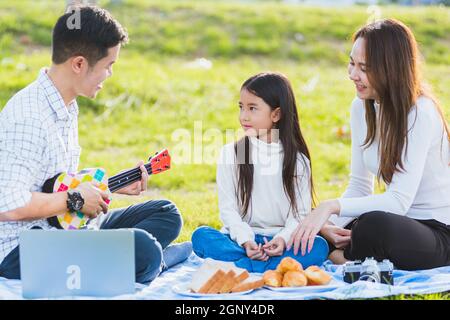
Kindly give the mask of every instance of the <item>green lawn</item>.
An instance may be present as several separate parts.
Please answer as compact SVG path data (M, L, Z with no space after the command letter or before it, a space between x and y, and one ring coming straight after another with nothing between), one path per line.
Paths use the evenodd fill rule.
M167 147L172 155L173 165L170 171L150 178L148 193L140 197L115 196L112 207L116 208L149 199L168 198L177 204L184 216L184 228L178 241L189 240L193 230L200 225L222 226L218 217L214 159L225 139L226 129L237 129L239 85L250 76L264 70L284 72L292 82L299 104L301 126L311 149L314 179L319 200L337 197L344 191L348 180L350 151L350 140L336 135L336 129L349 124L349 107L354 95L354 88L347 76L347 58L351 46L350 35L369 18L365 6L342 9L324 9L267 3L261 4L215 3L207 1L150 2L126 0L120 8L100 0L129 31L131 42L122 50L112 78L108 80L95 101L79 98L80 112L79 126L82 149L81 167L103 166L111 174L133 165L150 154ZM35 79L40 68L50 63L51 28L63 9L63 1L33 1L0 2L0 110L13 94ZM448 117L450 113L450 21L448 8L381 7L383 17L396 17L411 26L420 43L426 62L424 75L440 100ZM189 63L203 56L213 63L210 69L192 68ZM438 294L413 298L449 299L448 295ZM181 142L179 134L184 134L186 139ZM397 295L396 299L411 298Z

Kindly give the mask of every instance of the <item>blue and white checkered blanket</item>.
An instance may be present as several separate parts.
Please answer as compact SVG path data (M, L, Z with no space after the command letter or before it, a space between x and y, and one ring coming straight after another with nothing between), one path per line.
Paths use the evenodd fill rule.
M351 284L347 284L342 281L342 266L333 265L330 261L326 261L323 266L334 278L333 282L340 285L336 288L318 292L310 289L303 292L301 288L293 292L281 292L269 290L264 288L258 289L246 294L234 295L218 295L212 298L218 299L273 300L280 299L284 300L291 299L338 299L371 298L402 294L426 294L450 291L450 267L445 267L414 272L398 270L394 270L394 286L361 281ZM189 283L193 273L202 263L202 259L193 254L186 261L163 273L148 286L136 284L136 291L133 295L128 294L114 297L111 299L148 299L169 300L192 299L212 299L211 296L205 297L196 297L178 294L174 288L178 288ZM0 278L0 299L22 299L21 286L21 281ZM99 299L90 297L62 297L66 299Z

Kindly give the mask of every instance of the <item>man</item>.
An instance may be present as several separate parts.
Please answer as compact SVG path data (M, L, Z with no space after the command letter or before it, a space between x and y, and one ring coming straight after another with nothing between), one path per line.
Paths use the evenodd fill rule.
M107 213L106 194L89 183L82 183L75 190L49 194L40 192L45 181L61 172L77 172L81 148L78 143L78 113L77 96L94 98L101 89L105 80L112 75L112 65L117 61L121 46L128 41L127 33L117 21L105 10L95 7L84 6L65 14L58 19L53 31L52 54L52 66L48 69L42 69L35 81L12 97L0 114L0 276L12 279L20 279L19 243L18 238L20 230L35 228L51 229L47 219L67 210L77 211L77 205L82 204L81 212L93 219L102 212ZM182 219L176 206L171 201L160 200L147 202L108 212L101 224L100 229L134 228L135 241L136 282L149 283L164 269L187 258L191 251L190 243L168 246L179 235L182 225ZM146 189L148 176L141 160L138 165L142 172L142 179L117 192L136 196Z

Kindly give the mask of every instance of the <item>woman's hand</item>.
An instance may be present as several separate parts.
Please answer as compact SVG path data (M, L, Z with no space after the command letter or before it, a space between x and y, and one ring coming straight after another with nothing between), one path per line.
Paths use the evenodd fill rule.
M311 251L314 243L315 237L324 225L328 220L331 214L338 214L340 210L340 206L338 200L330 200L322 203L315 209L301 222L297 228L293 233L287 245L287 251L294 245L294 253L296 256L301 245L301 250L303 257L306 253L306 249L308 246L308 253Z
M119 189L116 193L130 195L140 195L141 193L142 192L147 190L148 174L148 173L144 165L144 164L143 160L139 161L137 165L141 170L141 180L135 182L123 188Z
M257 260L266 261L269 257L263 250L261 244L259 245L255 243L257 242L251 241L247 241L242 245L246 251L247 256L251 259L253 260Z
M262 247L265 253L269 256L281 256L283 253L286 246L285 241L282 237L277 237L268 242L266 238L264 238L265 242L265 243Z
M320 231L321 235L325 238L338 249L344 248L345 247L350 243L351 239L351 230L345 229L335 225L329 224L325 224Z

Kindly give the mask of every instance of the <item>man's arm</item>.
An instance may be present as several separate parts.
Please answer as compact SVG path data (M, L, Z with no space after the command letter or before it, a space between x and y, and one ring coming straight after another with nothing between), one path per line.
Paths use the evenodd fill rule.
M0 213L0 221L22 221L43 219L51 217L61 213L67 210L67 192L61 192L49 194L37 192L32 192L31 200L24 206L16 209Z
M67 198L67 194L44 194L32 191L34 181L39 175L41 169L41 163L45 162L42 156L46 153L47 139L47 133L40 120L34 117L20 117L20 119L8 119L1 122L2 126L0 144L0 221L25 220L31 220L38 217L42 218L50 216L50 212L44 215L43 210L52 208L54 212L65 207L64 197Z
M50 193L31 192L31 199L23 206L1 213L0 211L0 221L20 221L44 219L63 213L67 211L67 205L68 193L64 192ZM80 211L89 217L94 218L101 212L107 213L108 207L105 201L110 197L107 193L102 191L88 181L79 185L76 189L81 195L84 201L84 204Z

